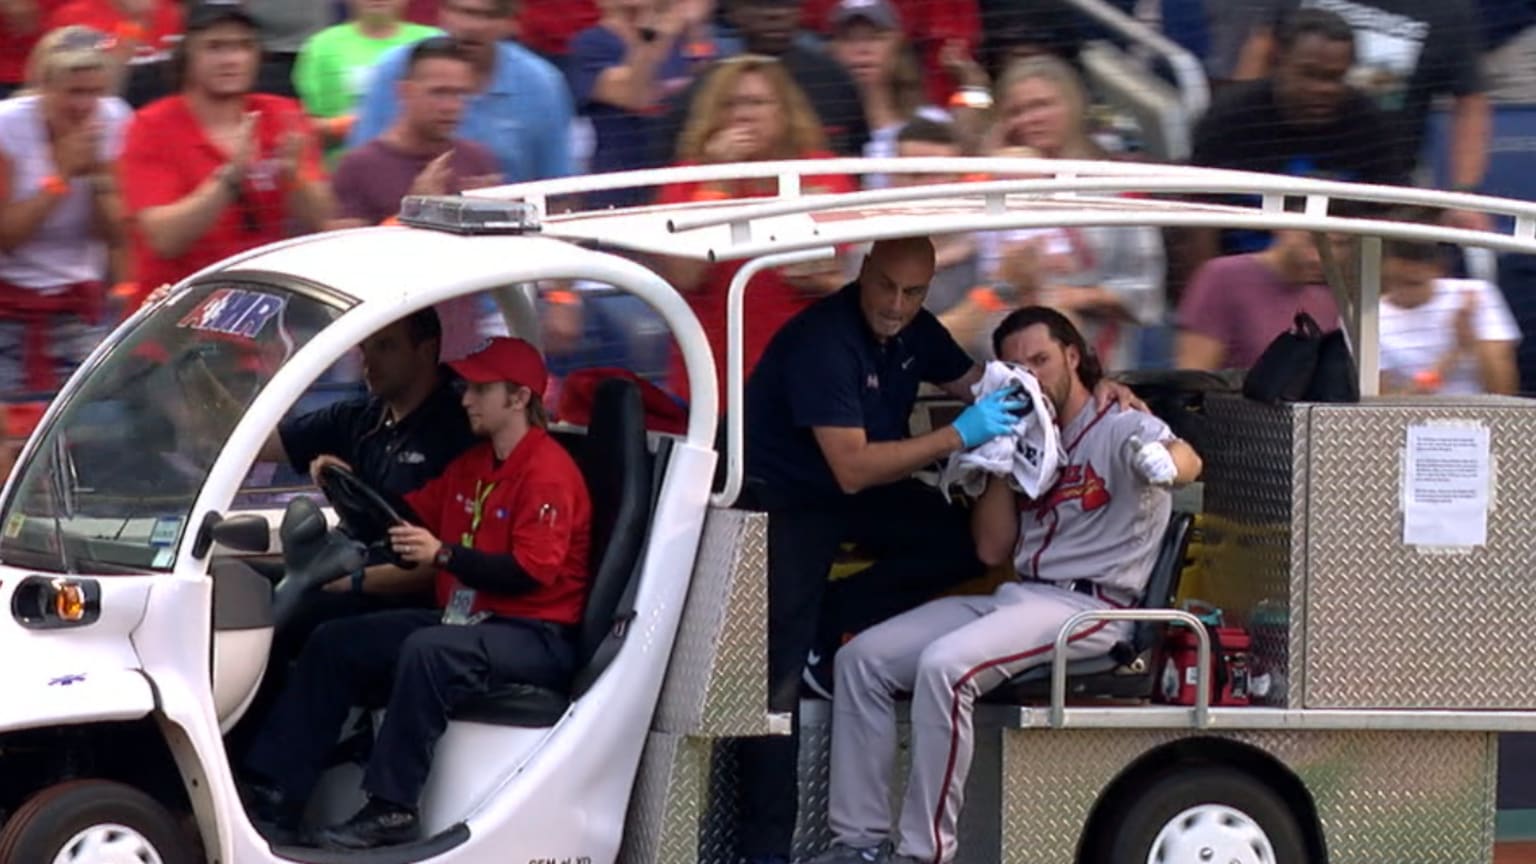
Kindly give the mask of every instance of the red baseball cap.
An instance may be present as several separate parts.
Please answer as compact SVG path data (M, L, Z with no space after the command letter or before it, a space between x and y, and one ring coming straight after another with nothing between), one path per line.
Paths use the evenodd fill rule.
M508 382L527 387L542 398L545 392L548 375L544 362L537 349L525 340L508 337L495 337L479 350L460 360L448 364L457 374L470 383Z

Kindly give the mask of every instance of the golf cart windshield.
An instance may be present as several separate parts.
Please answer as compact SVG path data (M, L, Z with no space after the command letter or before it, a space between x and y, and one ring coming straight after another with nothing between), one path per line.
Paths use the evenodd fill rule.
M226 277L182 290L124 334L61 397L63 403L20 468L0 522L0 561L50 572L71 572L87 565L92 572L137 572L170 568L196 498L230 431L284 362L345 310L324 294L276 281Z

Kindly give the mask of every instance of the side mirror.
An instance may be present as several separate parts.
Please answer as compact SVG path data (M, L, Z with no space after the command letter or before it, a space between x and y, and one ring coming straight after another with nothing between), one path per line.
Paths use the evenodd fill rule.
M271 526L268 520L263 516L252 514L242 514L218 520L210 529L211 538L226 548L241 552L261 554L270 550Z

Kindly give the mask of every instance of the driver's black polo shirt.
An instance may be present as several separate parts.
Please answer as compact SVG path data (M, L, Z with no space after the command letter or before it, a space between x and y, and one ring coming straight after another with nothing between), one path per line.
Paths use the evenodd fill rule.
M321 454L333 455L348 463L362 481L381 493L396 509L407 514L403 496L442 474L447 465L476 442L450 372L445 369L440 375L438 385L419 407L397 423L388 420L385 402L372 396L343 400L310 413L284 420L278 427L280 438L294 470L307 476L310 463Z
M862 428L871 443L908 438L909 420L922 381L940 385L962 378L974 363L933 314L923 309L904 330L882 343L868 328L860 304L857 281L800 312L772 338L746 386L746 475L767 508L798 504L822 504L844 497L811 430L816 426Z

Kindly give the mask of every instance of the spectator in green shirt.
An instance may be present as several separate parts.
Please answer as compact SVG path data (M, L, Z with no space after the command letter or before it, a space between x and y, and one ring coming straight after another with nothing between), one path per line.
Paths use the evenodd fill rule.
M293 73L294 84L308 114L313 117L325 140L327 159L333 161L343 147L357 101L367 91L376 60L394 46L413 43L440 32L435 28L402 20L406 0L347 0L352 19L321 31L305 43L298 56Z

